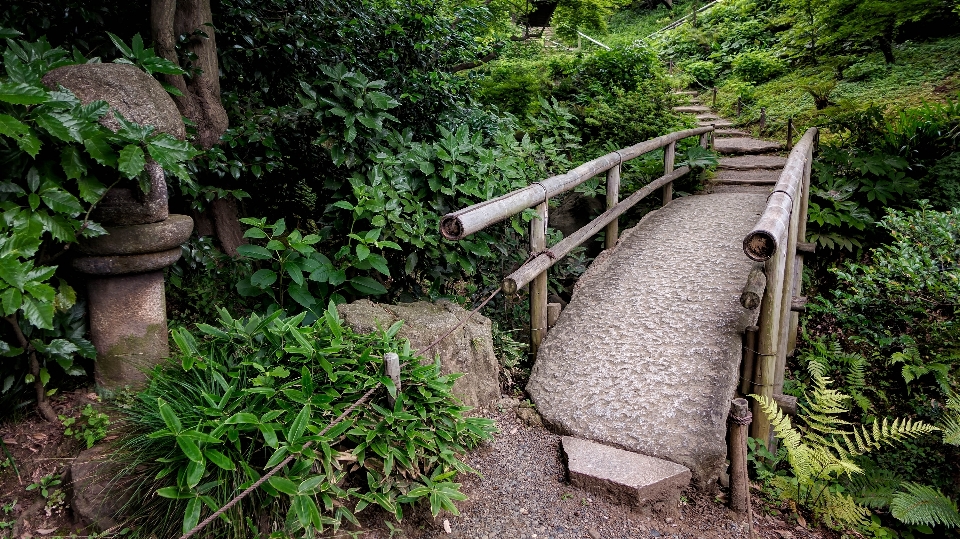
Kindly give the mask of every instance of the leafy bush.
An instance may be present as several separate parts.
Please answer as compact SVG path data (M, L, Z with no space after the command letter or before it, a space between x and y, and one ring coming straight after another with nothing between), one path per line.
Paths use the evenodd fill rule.
M767 81L784 72L786 68L786 64L772 53L768 51L753 51L741 53L732 60L732 68L733 74L745 81L753 83L759 83Z
M434 516L442 509L457 514L453 501L465 499L451 479L459 472L472 472L457 456L493 433L492 421L462 415L465 410L450 393L456 375L440 376L438 363L421 364L406 342L394 338L401 325L363 336L342 326L333 303L312 325L302 325L305 313L285 319L278 310L269 316L237 320L221 309L219 327L199 324L200 340L182 328L172 334L180 352L180 363L157 367L148 385L127 408L116 461L124 467L123 481L136 502L128 506L130 523L159 536L174 536L192 529L203 515L221 506L289 455L297 457L264 485L210 525L207 532L219 537L249 537L280 529L289 536L313 537L313 533L351 521L368 505L377 505L400 520L405 505L428 499ZM369 389L382 385L384 389L347 419L321 436L319 432ZM383 355L389 352L400 354L402 391L382 372ZM394 405L387 404L388 395L397 398Z
M520 117L535 111L538 99L549 96L552 89L552 83L542 61L506 59L486 66L483 71L485 76L480 80L477 97L486 104L497 107L501 111L510 113Z
M716 64L711 61L693 61L682 66L683 71L693 77L700 85L707 86L711 85L715 82L718 70Z

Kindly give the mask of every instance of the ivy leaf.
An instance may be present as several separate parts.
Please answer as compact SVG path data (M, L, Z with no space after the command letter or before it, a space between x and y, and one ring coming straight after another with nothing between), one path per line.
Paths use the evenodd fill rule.
M42 88L28 84L22 83L6 82L0 84L0 101L11 103L17 105L31 105L43 103L48 99L46 91Z
M129 144L119 151L118 167L121 173L125 174L129 178L133 178L140 174L144 169L145 165L145 156L141 146L134 144Z
M350 279L350 283L353 288L359 292L366 295L379 295L387 293L387 289L382 284L370 277L366 276L358 276Z

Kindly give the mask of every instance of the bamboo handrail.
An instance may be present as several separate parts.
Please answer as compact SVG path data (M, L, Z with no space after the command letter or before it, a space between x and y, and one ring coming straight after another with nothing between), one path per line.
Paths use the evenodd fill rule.
M652 139L605 155L581 165L565 173L548 178L542 181L493 199L479 203L446 215L442 218L440 228L444 237L451 240L458 240L543 202L554 196L570 190L599 174L604 172L622 163L685 138L714 131L712 125L673 133Z

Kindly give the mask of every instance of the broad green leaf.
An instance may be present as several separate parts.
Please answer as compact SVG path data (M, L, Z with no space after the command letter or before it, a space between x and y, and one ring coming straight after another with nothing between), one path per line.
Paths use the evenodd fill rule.
M267 288L273 285L277 281L278 277L277 273L268 269L260 269L251 276L251 283L255 286L262 288Z
M22 302L22 294L17 288L7 288L0 296L0 300L2 300L3 314L5 317L15 313L20 309Z
M170 405L163 400L158 398L158 407L162 418L168 429L175 434L179 434L183 430L181 422Z
M129 144L119 151L118 166L119 170L129 178L133 178L140 174L144 169L145 165L145 156L141 146L134 144Z
M350 283L353 288L359 292L366 295L379 295L384 294L388 291L382 284L370 277L366 276L357 276L350 279Z
M268 480L271 486L283 493L294 497L298 492L296 483L284 477L274 476Z
M235 464L224 454L216 450L211 449L203 451L205 457L217 466L224 470L231 471L236 469Z
M54 309L52 303L45 303L39 302L29 297L24 297L22 306L23 312L29 322L36 327L43 329L53 329L53 319Z
M43 103L48 100L47 92L43 88L23 83L5 82L0 84L0 101L11 103L17 105L31 105Z
M79 179L83 177L87 174L87 166L85 160L75 145L69 145L64 147L61 153L61 165L66 175L66 179Z
M106 32L110 39L124 57L129 58L135 58L132 50L125 44L121 38L114 34L109 32Z
M169 486L157 490L156 494L162 497L172 499L184 499L193 497L191 494L181 493L177 487L173 486Z
M189 500L184 514L182 530L183 534L186 534L195 528L199 521L202 504L201 499L196 497Z
M304 307L308 309L312 307L316 302L316 300L306 285L299 285L291 282L287 290L291 298Z
M187 488L193 489L199 483L203 476L206 469L205 460L201 459L200 461L192 461L187 465L186 476Z
M39 114L35 116L36 124L45 130L51 135L60 140L66 142L81 142L79 135L72 130L64 121L61 117L50 114Z
M309 404L306 404L298 414L292 423L290 428L286 434L286 439L291 443L295 442L301 438L311 417L311 409Z
M107 189L104 185L95 178L91 176L86 176L77 181L80 197L86 202L92 204L98 202L100 198Z
M238 412L226 420L224 423L228 425L243 424L259 424L260 421L255 414L247 412Z
M187 436L181 435L177 435L176 438L177 443L185 456L193 462L203 462L203 456L199 448L194 440Z
M370 248L363 244L358 244L355 249L358 260L362 261L366 259L370 254Z
M60 213L68 214L72 216L81 213L83 209L78 200L71 194L65 191L58 189L48 189L41 192L40 196L46 205L54 211Z
M255 245L239 245L237 249L238 254L251 258L261 260L273 260L273 254L264 247Z
M89 155L95 159L100 164L110 168L115 168L117 164L117 154L103 136L97 136L95 137L89 137L84 139L84 145Z

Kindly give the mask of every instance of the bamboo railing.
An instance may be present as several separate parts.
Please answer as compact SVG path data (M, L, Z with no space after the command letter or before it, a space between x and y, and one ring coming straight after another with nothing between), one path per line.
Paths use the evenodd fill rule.
M619 237L617 218L642 199L658 189L662 191L663 205L668 204L673 197L672 182L690 173L688 167L674 168L676 142L689 137L700 136L700 145L706 148L712 145L714 126L708 126L672 133L613 152L583 164L569 171L499 197L447 214L441 221L441 232L447 239L459 240L488 226L511 217L533 206L538 216L530 221L530 258L519 268L504 279L502 287L506 293L514 293L531 282L530 297L531 326L530 331L531 352L535 355L546 335L548 325L547 288L547 271L558 260L605 228L605 248L612 248ZM588 224L550 248L546 246L549 198L566 192L605 171L606 175L607 210ZM625 162L664 147L664 175L658 178L621 201L619 197L621 164Z
M811 252L805 240L812 160L818 137L818 128L810 128L793 148L777 184L768 199L766 208L754 228L743 240L743 249L747 256L764 264L766 283L760 305L759 330L756 339L756 364L752 373L748 369L743 375L751 379L744 383L745 393L754 393L774 400L782 394L786 358L789 350L795 343L797 327L797 300L801 295L803 259L804 252ZM751 436L770 442L772 433L770 422L755 400Z

